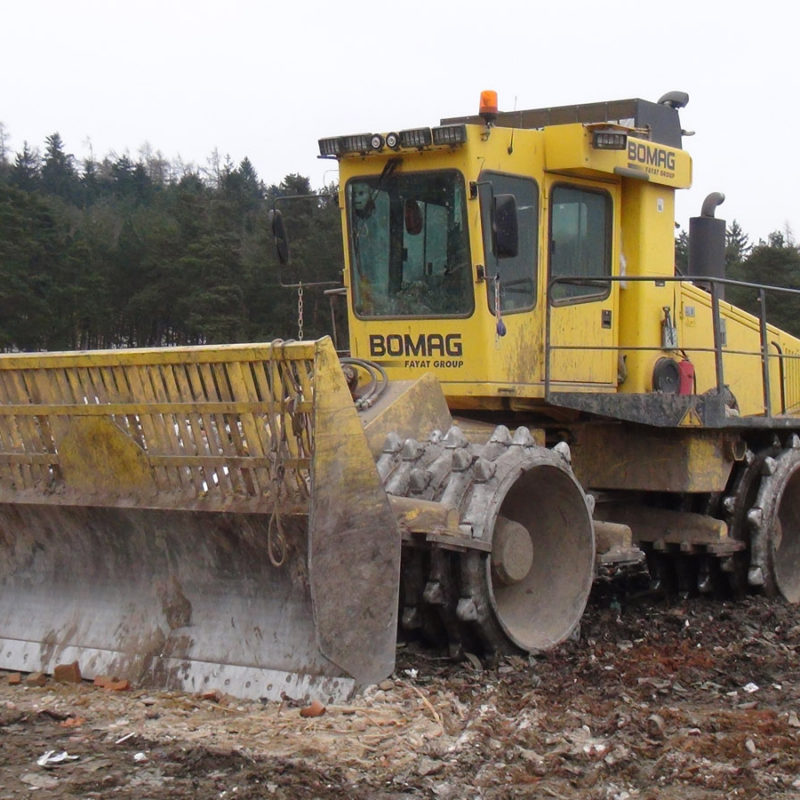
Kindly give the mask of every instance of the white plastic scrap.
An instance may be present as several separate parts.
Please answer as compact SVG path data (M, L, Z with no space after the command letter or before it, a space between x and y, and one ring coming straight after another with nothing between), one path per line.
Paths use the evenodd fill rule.
M54 750L51 750L44 753L37 761L37 765L44 768L51 768L65 763L71 761L77 760L80 756L70 755L65 751L58 752Z

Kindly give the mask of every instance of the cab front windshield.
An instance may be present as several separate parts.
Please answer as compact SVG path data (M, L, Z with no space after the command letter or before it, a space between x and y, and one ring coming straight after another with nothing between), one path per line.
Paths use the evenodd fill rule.
M466 316L473 310L473 301L464 187L460 174L454 171L396 174L354 179L347 184L346 197L349 226L349 243L355 312L361 316Z

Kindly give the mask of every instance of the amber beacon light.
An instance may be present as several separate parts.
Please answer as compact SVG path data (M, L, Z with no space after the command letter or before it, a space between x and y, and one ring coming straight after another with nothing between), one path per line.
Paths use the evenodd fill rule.
M496 118L498 114L498 105L497 92L493 90L485 90L481 92L480 99L479 114L487 124L491 124Z

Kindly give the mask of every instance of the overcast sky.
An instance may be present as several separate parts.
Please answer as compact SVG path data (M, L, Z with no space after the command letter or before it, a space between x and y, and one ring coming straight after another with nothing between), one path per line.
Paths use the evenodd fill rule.
M136 158L145 142L171 160L179 157L203 168L214 150L238 163L246 155L266 183L277 183L289 172L308 176L316 189L336 179L335 163L316 159L318 137L436 124L440 118L475 113L481 89L498 90L501 111L634 97L656 100L667 91L680 88L691 96L681 122L697 135L683 141L694 157L694 187L680 194L677 220L686 227L708 193L721 190L728 197L716 216L739 222L753 240L787 227L800 239L800 205L795 197L798 173L800 11L793 3L685 0L662 3L584 0L555 3L480 0L362 0L294 1L219 0L6 0L2 4L3 33L0 46L0 115L14 153L26 142L43 150L45 136L59 131L67 151L79 158L127 152Z

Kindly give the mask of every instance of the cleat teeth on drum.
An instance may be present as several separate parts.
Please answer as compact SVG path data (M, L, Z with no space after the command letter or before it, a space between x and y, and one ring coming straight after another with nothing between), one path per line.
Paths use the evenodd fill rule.
M454 449L466 447L469 443L468 439L461 429L454 424L447 432L442 441L445 447Z
M512 440L512 444L519 446L523 446L527 447L534 446L535 442L528 428L520 425L515 431Z
M512 437L508 428L503 425L499 425L495 429L488 442L495 444L510 445L512 442Z
M496 466L494 463L482 458L478 458L475 463L474 472L475 481L479 483L484 483L491 479L494 475L496 470Z
M749 585L756 587L764 586L765 582L763 571L760 566L751 566L748 571L748 575L747 577Z
M409 487L411 492L417 494L423 493L430 483L431 479L431 473L427 470L417 468L411 471L409 482Z
M723 499L722 504L723 508L727 514L731 514L734 512L736 504L736 498L733 496L728 496Z
M776 459L768 456L764 460L761 471L762 475L769 476L774 474L777 466L777 462Z
M455 472L464 472L472 465L473 458L469 451L465 449L458 449L453 453L452 464L452 470Z
M383 446L382 453L395 454L401 451L403 443L399 436L395 432L391 432L387 436Z
M429 581L426 585L423 594L423 598L426 603L433 605L443 605L445 601L444 592L440 582L436 581Z
M571 452L569 446L566 442L562 441L563 442L559 442L552 448L554 452L559 454L563 458L566 463L571 465Z
M758 528L762 525L763 519L763 513L762 509L757 507L749 510L747 514L747 520L749 524L752 528Z
M402 459L408 461L413 461L418 459L422 453L423 449L423 445L413 439L407 439L404 443L400 454Z
M478 618L478 614L477 607L473 598L461 598L457 605L456 614L459 620L466 622L476 621Z

